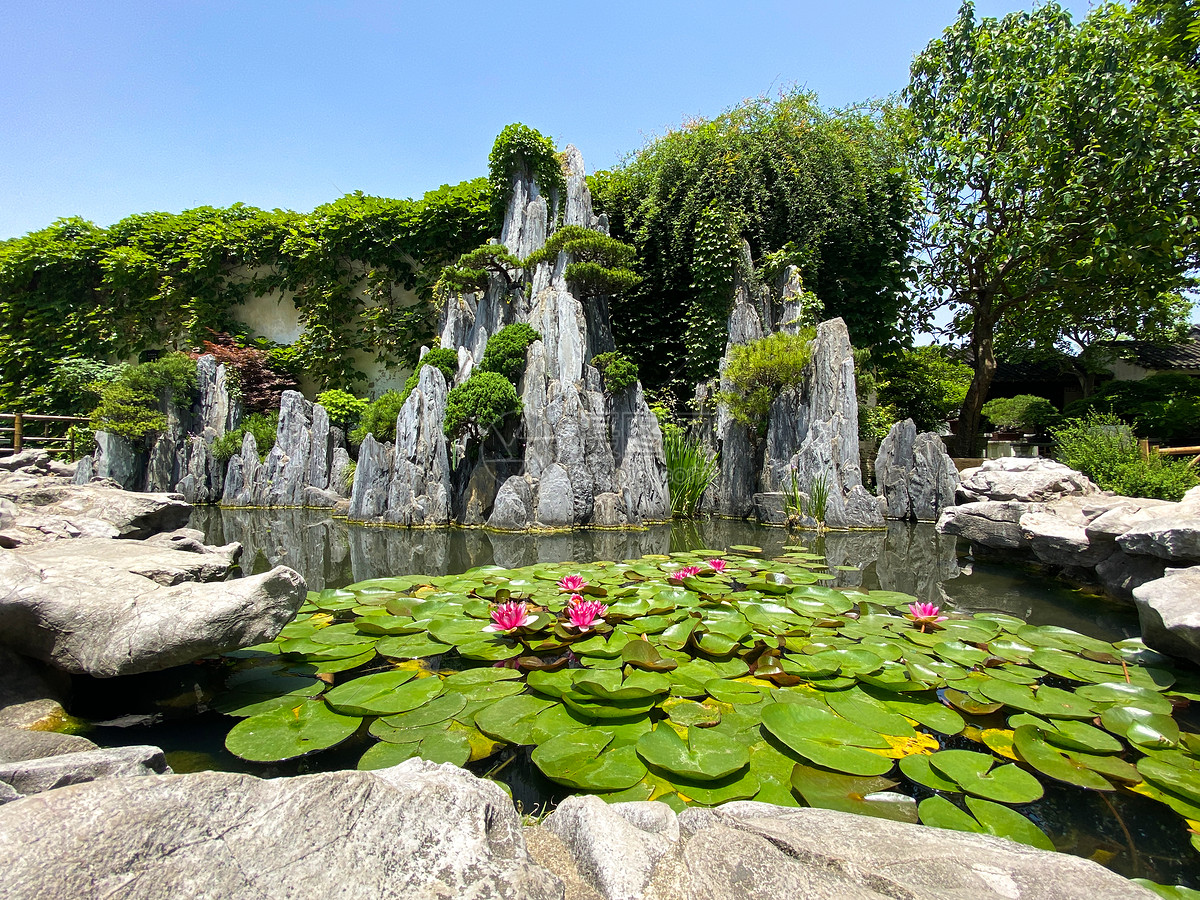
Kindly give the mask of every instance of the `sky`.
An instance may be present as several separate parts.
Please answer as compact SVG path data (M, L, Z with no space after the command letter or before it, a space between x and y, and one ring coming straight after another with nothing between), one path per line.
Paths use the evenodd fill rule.
M711 118L746 98L798 87L815 92L824 107L840 107L902 90L912 57L954 20L960 0L792 0L785 2L679 0L581 0L575 3L346 0L235 0L107 0L10 0L0 27L0 241L44 227L61 217L77 214L104 227L132 213L236 203L304 211L353 191L390 197L415 197L436 186L485 175L492 142L505 125L519 121L581 151L590 171L611 167L652 138L693 117ZM1029 6L1034 0L976 0L977 15L997 16ZM1090 3L1064 2L1078 19Z

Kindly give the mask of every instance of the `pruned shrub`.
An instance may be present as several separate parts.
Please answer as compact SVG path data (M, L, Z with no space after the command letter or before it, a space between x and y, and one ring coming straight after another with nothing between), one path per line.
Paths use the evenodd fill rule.
M527 323L514 323L502 328L488 340L479 368L483 372L497 373L514 384L519 380L524 371L527 346L542 338L540 334Z
M462 384L451 390L448 397L444 428L445 434L453 440L465 435L479 441L500 425L506 417L522 411L522 403L511 381L497 372L476 371Z
M249 433L253 435L260 460L264 460L275 444L277 438L279 414L277 410L270 413L252 413L244 419L238 427L217 438L209 448L215 460L223 463L241 452L245 434Z
M392 390L386 392L366 407L362 413L358 425L350 434L350 442L357 446L363 442L368 434L372 434L376 440L381 442L394 441L395 435L396 419L406 399L401 392Z
M1055 441L1055 454L1058 461L1083 473L1104 489L1126 496L1179 501L1186 491L1200 483L1200 478L1190 466L1180 461L1169 461L1155 454L1146 459L1142 457L1135 434L1128 424L1112 414L1091 412L1084 418L1067 420L1050 431Z
M356 397L348 392L338 389L332 389L319 393L315 401L325 409L332 424L348 433L356 427L363 412L369 404L368 400Z
M190 407L196 398L197 386L195 361L183 353L170 353L156 360L123 368L116 379L103 386L100 391L100 402L91 414L91 426L96 430L106 431L138 442L153 433L162 431L166 426L166 417L160 410L160 402L167 394L179 406Z
M638 365L622 353L615 351L596 355L591 362L599 371L606 391L611 395L615 396L620 394L638 382Z
M996 398L985 403L981 410L982 414L999 428L1032 432L1039 431L1059 420L1060 416L1057 409L1047 399L1034 395L1018 395L1010 398Z
M748 427L759 437L765 436L771 404L783 391L802 382L805 368L811 357L815 329L805 329L796 334L778 332L761 339L733 347L724 374L731 384L731 389L718 394L718 400L726 405L735 420Z
M1200 378L1180 373L1161 373L1138 381L1112 381L1103 385L1090 397L1070 403L1065 411L1068 416L1081 417L1092 411L1111 413L1130 423L1138 434L1165 442L1190 444L1200 442Z

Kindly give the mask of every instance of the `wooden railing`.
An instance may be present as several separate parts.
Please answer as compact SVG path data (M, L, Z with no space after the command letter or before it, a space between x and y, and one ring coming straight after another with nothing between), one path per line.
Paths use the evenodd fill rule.
M0 413L0 453L20 453L23 449L36 448L66 454L73 459L76 455L76 435L70 426L89 422L86 417L57 416L20 413Z
M1152 444L1147 440L1139 441L1142 457L1148 460L1152 452L1162 456L1193 456L1188 466L1195 466L1200 464L1200 446L1168 447L1160 447Z

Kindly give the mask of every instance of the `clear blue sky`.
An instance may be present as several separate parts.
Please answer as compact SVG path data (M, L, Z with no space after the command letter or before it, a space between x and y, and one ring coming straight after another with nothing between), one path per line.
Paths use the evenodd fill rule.
M743 99L796 84L816 92L824 106L839 106L901 90L913 55L953 20L960 0L791 0L787 2L672 0L483 3L479 2L180 0L10 0L0 29L0 239L21 235L70 214L107 225L130 213L235 203L305 210L354 190L391 197L418 196L429 188L483 175L492 141L504 125L518 120L581 150L591 170L607 167L687 117L711 117ZM1033 0L977 0L979 15L1003 15ZM1088 11L1087 0L1066 3L1077 18Z

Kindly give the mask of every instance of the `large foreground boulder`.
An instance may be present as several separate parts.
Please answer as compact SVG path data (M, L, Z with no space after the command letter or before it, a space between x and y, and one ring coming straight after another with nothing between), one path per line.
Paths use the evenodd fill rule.
M562 900L560 881L530 860L513 803L500 788L451 765L438 765L414 759L394 768L372 772L347 771L270 780L223 772L99 780L0 805L0 895L12 900L121 897L127 900L174 898L329 900L336 898L429 898Z
M1147 582L1133 589L1133 597L1136 602L1143 639L1147 645L1154 649L1200 663L1200 565L1184 569L1175 570L1158 579Z
M218 554L197 554L119 541L99 541L106 555L68 554L56 560L52 552L61 542L35 552L11 551L0 554L0 644L71 673L110 677L164 669L200 658L273 639L294 616L307 592L301 575L283 566L263 574L230 581L177 583L177 575L206 571Z

